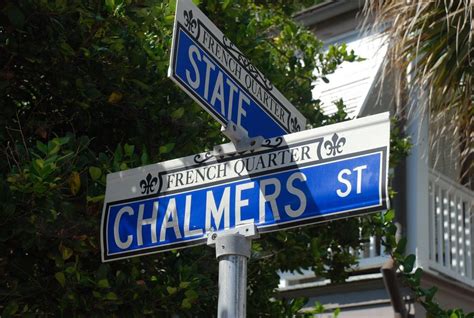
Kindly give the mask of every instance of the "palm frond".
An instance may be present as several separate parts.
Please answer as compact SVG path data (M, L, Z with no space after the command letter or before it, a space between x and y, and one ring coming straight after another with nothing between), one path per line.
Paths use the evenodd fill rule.
M473 17L474 1L468 0L405 0L368 0L364 9L366 20L364 25L376 28L389 24L389 28L385 28L390 44L385 65L386 73L406 74L410 70L410 87L423 88L427 90L429 112L435 116L449 116L458 129L461 168L460 175L461 180L473 182L474 178L474 161L473 157L474 139L473 89L474 55L473 42L474 26ZM395 86L397 96L402 96L406 88L404 76L398 76L399 83ZM403 99L398 98L399 103L403 103Z

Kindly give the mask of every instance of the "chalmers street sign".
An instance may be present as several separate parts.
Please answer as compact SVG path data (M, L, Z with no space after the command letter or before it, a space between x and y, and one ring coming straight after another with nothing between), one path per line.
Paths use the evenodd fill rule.
M190 96L215 118L218 122L227 127L229 122L233 122L245 132L251 138L261 136L265 138L276 137L305 129L306 119L264 76L190 0L178 0L176 11L172 49L170 65L168 76L174 81Z
M215 156L210 153L203 153L107 175L107 186L101 226L102 261L109 261L205 243L209 233L235 227L241 224L254 223L260 233L272 231L387 209L387 177L389 146L389 113L372 116L265 140L259 149L241 153Z

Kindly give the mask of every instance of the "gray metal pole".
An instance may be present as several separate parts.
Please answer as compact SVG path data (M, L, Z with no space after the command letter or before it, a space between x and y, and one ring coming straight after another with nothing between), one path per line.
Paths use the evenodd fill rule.
M246 318L246 300L247 278L247 261L250 257L251 243L251 238L236 233L219 235L215 240L216 256L219 262L219 281L218 318Z
M246 312L247 266L247 262L251 254L251 240L260 236L254 223L240 224L234 228L216 232L209 233L207 245L211 246L215 246L216 253L216 257L219 263L219 280L218 285L219 289L218 308L218 318L246 318Z

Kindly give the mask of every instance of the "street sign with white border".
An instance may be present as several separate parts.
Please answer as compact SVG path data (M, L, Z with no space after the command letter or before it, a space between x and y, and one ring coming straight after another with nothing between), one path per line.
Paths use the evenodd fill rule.
M273 231L383 210L388 207L387 184L390 126L388 113L372 116L264 140L261 147L255 150L218 156L208 152L119 172L108 175L101 227L102 261L109 261L201 244L205 244L209 233L235 227L242 224L254 223L260 233Z
M190 0L178 0L176 11L170 65L168 76L220 123L226 128L231 121L245 132L249 138L261 136L267 138L279 136L305 129L306 119L236 47Z

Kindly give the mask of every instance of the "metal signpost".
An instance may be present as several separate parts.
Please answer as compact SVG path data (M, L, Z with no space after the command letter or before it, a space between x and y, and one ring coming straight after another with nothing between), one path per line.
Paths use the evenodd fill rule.
M223 125L225 134L233 141L238 141L247 137L252 138L259 137L268 138L280 136L305 129L306 119L264 76L208 18L189 0L178 0L176 11L172 49L170 65L168 76L219 122Z
M264 140L259 148L237 154L233 144L225 144L221 148L234 150L220 155L208 152L107 175L107 186L101 228L102 261L110 261L201 244L215 244L220 270L219 287L230 279L233 285L219 289L219 316L239 317L245 314L246 260L250 254L250 239L260 234L340 218L359 215L387 209L387 178L389 147L389 113L372 116Z

